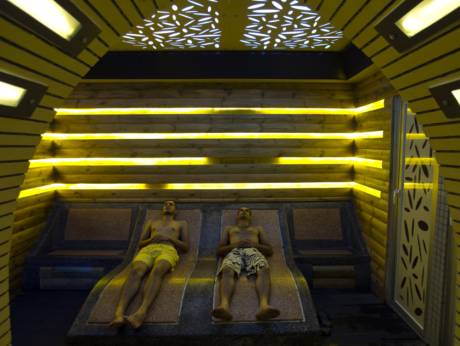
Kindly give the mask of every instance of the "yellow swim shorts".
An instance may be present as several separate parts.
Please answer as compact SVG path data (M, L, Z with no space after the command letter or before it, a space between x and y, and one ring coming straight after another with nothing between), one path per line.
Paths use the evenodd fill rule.
M174 246L169 244L151 244L142 248L139 253L135 257L133 262L140 261L146 264L150 270L159 260L165 260L171 264L171 271L173 271L179 260L179 256Z

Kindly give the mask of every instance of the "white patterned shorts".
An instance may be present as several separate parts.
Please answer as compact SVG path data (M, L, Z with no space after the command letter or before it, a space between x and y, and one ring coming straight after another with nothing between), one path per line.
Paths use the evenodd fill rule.
M235 248L225 256L222 262L217 274L219 275L223 269L227 267L233 270L237 275L239 277L242 270L246 272L248 276L255 275L259 269L264 268L269 268L268 262L266 258L258 249L254 248Z

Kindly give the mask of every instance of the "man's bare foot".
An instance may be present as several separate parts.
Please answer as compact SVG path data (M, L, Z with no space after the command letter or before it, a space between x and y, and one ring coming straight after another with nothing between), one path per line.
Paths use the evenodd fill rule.
M212 314L215 318L220 319L225 321L229 321L232 320L233 316L232 315L228 309L223 307L216 307L212 312Z
M145 313L141 311L137 311L137 312L127 317L126 319L130 326L134 329L138 329L143 323L146 316L146 313Z
M119 328L126 324L126 321L124 316L115 316L115 317L109 325L110 327L115 328Z
M271 307L273 306L268 305L268 306L261 308L257 314L256 315L256 319L259 320L269 320L279 316L280 312L278 309Z

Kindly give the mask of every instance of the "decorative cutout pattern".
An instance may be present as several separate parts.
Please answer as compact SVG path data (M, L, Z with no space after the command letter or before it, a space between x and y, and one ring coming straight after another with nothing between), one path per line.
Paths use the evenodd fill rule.
M427 282L430 248L430 239L435 226L435 217L438 174L433 161L432 165L427 158L432 158L432 150L428 138L423 139L407 139L405 146L405 155L406 163L404 169L404 182L412 184L411 188L405 188L403 195L402 227L399 235L397 265L397 272L395 284L395 299L422 328L424 324L427 292ZM423 133L422 126L418 123L413 115L408 114L406 122L407 133ZM433 188L427 187L420 184L432 184ZM423 158L418 163L415 159Z
M343 37L343 33L334 28L330 23L319 24L321 17L315 12L297 0L252 0L248 8L249 13L248 15L249 23L245 29L244 38L239 41L249 47L257 49L285 49L318 48L329 49L338 40Z
M138 32L131 32L122 36L123 42L146 49L150 48L155 50L157 49L208 48L220 48L220 43L221 31L219 27L219 12L214 8L219 0L187 0L187 5L180 8L172 2L170 10L157 10L151 17L151 19L144 19L144 25L136 27Z

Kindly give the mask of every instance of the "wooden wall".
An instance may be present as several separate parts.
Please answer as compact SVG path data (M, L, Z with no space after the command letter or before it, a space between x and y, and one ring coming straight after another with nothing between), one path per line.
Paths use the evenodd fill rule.
M61 106L64 100L80 80L120 37L121 33L128 31L152 13L155 5L152 0L130 0L126 1L94 0L85 1L70 0L77 6L101 28L101 33L79 54L75 57L70 56L20 25L4 17L0 17L0 30L2 38L0 44L0 64L2 71L41 83L48 88L45 96L32 113L30 119L16 118L6 112L0 113L0 283L0 345L9 345L12 341L9 316L9 289L8 281L16 278L10 277L9 268L11 243L15 210L18 205L23 215L18 211L15 222L21 222L21 218L27 216L26 206L16 200L28 166L27 162L33 155L41 133L45 132L54 116L53 108ZM119 8L123 8L125 15L121 15Z
M151 13L154 7L153 1L147 0L116 1L102 0L71 0L101 28L102 32L77 58L71 57L7 19L0 17L0 31L3 35L0 52L1 69L42 83L48 87L47 95L33 113L31 119L16 119L7 114L0 114L0 126L2 130L0 137L0 211L0 281L4 283L0 288L0 344L10 344L11 340L8 305L9 301L8 287L4 284L9 277L8 267L13 218L20 183L27 168L26 160L32 157L35 145L28 142L32 137L44 132L54 115L52 108L60 106L65 98L84 75L117 40L121 33L127 31ZM392 84L410 104L430 139L441 167L441 175L446 176L446 188L449 194L448 201L453 219L454 239L458 249L460 242L460 171L458 163L460 159L460 128L457 120L446 118L428 91L430 86L443 81L460 77L459 40L460 29L458 20L448 32L431 37L427 41L404 54L399 54L375 31L374 26L383 15L395 5L396 1L388 0L306 0L307 4L318 11L325 19L329 20L370 57L390 80ZM460 345L460 299L456 299L457 310L455 328L455 342ZM457 260L457 282L460 282L460 249L455 260ZM457 298L460 298L460 286L457 286ZM12 155L18 163L10 163Z
M391 127L392 97L396 93L387 79L379 72L370 76L364 80L354 85L354 94L357 105L362 105L371 102L377 98L385 98L385 108L364 114L356 118L356 130L365 131L384 130L384 139L378 141L364 140L355 140L355 156L383 160L383 169L354 166L354 181L381 190L382 194L380 199L373 198L359 191L353 191L353 200L363 234L371 259L371 287L376 294L383 298L385 285L385 271L388 225L388 194L390 175Z
M456 305L456 316L454 344L460 345L460 276L460 133L459 119L448 119L443 113L429 91L429 87L450 80L458 80L460 76L460 18L442 32L438 32L416 46L404 53L398 53L375 29L375 25L400 2L389 0L356 0L351 1L339 0L306 0L307 5L319 12L321 16L343 31L345 36L350 39L360 49L369 56L399 93L409 104L410 108L416 113L416 118L424 127L425 134L430 137L430 142L435 152L435 156L440 164L440 174L446 178L445 186L448 193L448 202L453 221L453 229L457 252L456 256L457 278L457 299L451 303Z
M220 140L140 140L66 141L43 141L38 148L39 155L45 154L48 148L53 147L55 157L207 157L220 159L220 163L206 166L130 167L55 167L60 182L71 183L83 182L104 183L139 182L147 183L228 182L280 182L351 181L351 165L273 165L267 161L282 156L352 156L352 140ZM86 83L79 85L66 102L65 106L96 107L163 106L178 107L203 106L229 106L248 107L271 106L332 107L353 107L353 94L351 86L343 83L285 83L281 84L243 83L164 83ZM252 114L136 115L113 116L107 115L58 115L52 125L54 132L85 133L139 132L154 133L199 132L350 132L353 126L352 116L342 115L286 115L281 113L273 115ZM327 198L343 197L349 195L350 189L322 190L295 190L157 191L127 191L113 192L89 191L62 191L60 195L74 199L158 200L168 197L181 201L204 200L272 200L322 197Z

